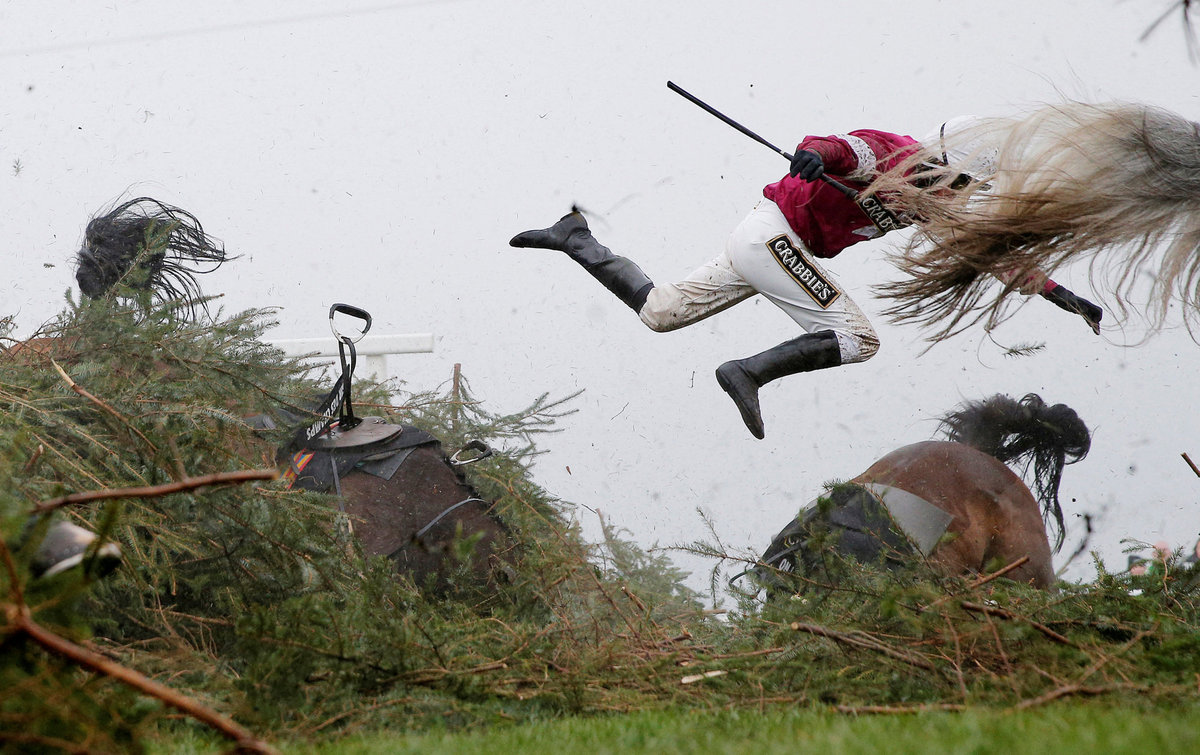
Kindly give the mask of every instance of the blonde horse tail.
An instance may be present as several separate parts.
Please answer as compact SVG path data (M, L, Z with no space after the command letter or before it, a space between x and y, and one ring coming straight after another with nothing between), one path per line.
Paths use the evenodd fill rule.
M986 142L999 146L994 173L959 191L946 189L957 172L953 166L935 169L931 179L914 186L909 174L916 166L937 161L938 146L927 145L874 182L870 191L888 196L917 220L917 230L894 260L907 278L877 287L880 294L894 300L886 312L893 320L938 328L929 339L938 340L983 319L991 326L1006 316L1004 305L1014 288L1008 285L998 297L987 294L993 277L1040 270L1049 273L1066 264L1087 260L1092 275L1101 274L1123 312L1124 301L1146 295L1148 321L1160 328L1174 299L1182 299L1185 321L1191 329L1200 311L1200 126L1172 112L1144 105L1068 103L1041 108L1021 118L984 120L954 136L961 148Z

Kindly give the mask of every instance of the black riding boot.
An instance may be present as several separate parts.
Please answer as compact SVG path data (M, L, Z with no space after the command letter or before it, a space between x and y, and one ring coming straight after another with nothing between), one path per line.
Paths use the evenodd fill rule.
M765 436L758 397L758 389L770 381L787 375L839 366L841 362L840 348L835 332L826 330L800 336L753 356L724 363L716 371L717 382L730 396L737 406L746 425L752 434L760 440Z
M605 287L636 312L640 311L654 285L638 266L629 259L615 255L593 237L582 213L574 210L549 228L522 232L510 240L512 247L553 249L564 252L583 267Z

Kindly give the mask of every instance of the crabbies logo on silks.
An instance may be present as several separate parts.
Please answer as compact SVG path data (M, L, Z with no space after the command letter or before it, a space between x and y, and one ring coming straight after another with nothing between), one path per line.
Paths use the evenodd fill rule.
M784 269L800 286L806 290L817 304L824 309L828 308L841 294L792 243L787 235L783 234L769 240L766 244L774 257Z

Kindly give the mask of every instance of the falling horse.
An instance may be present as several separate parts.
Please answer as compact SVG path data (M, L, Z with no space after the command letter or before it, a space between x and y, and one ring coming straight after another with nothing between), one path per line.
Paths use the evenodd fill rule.
M441 589L451 586L454 572L464 565L473 584L486 584L508 570L502 558L511 545L507 528L492 510L492 504L480 497L463 475L461 467L484 459L492 452L477 440L447 458L438 439L417 427L390 424L378 417L368 417L352 427L345 416L319 436L293 452L280 454L287 467L283 476L289 488L334 494L338 509L344 512L365 554L390 558L398 572L410 575L418 583ZM459 564L455 556L457 545L465 539L471 551L465 564Z
M342 374L328 396L312 411L316 419L296 431L290 444L278 454L287 469L283 475L288 487L333 493L366 553L391 558L399 572L412 575L417 581L439 589L449 587L456 567L455 546L465 538L471 542L467 568L473 583L482 584L507 571L501 555L510 547L506 526L493 514L491 504L477 495L460 470L493 454L482 441L472 441L447 459L437 438L418 428L392 424L379 417L356 417L353 410L352 379L356 358L354 343L370 329L371 315L356 307L338 303L330 307L330 324L338 343ZM338 312L358 318L365 324L355 338L341 334L333 321Z
M1022 562L1007 576L1045 589L1053 586L1055 579L1045 524L1054 526L1056 552L1063 540L1063 516L1057 493L1064 465L1084 458L1090 447L1090 431L1074 411L1063 404L1048 406L1034 393L1018 401L1002 395L967 404L943 418L940 425L948 440L919 442L893 450L847 483L833 487L829 494L812 503L773 539L753 573L773 592L788 584L787 575L802 577L820 568L824 555L820 547L827 545L862 562L875 562L896 569L920 553L935 570L944 574L974 574L994 566ZM1034 493L1007 464L1033 468Z
M491 581L504 567L500 558L511 547L509 533L489 502L482 499L465 479L461 466L484 459L491 452L477 440L447 458L438 439L419 428L391 424L379 417L355 417L350 392L355 361L354 342L370 328L370 316L358 308L338 303L330 311L330 321L342 355L342 373L333 389L288 446L278 451L289 487L332 493L367 555L391 558L398 572L411 576L417 584L447 587L466 570L467 580L476 585ZM206 233L192 214L149 197L126 201L89 221L77 260L76 278L81 291L90 298L130 294L172 304L185 322L207 309L195 276L214 270L227 260L224 248ZM333 324L337 312L362 319L366 324L355 338L342 335ZM272 420L259 417L255 420L273 426Z

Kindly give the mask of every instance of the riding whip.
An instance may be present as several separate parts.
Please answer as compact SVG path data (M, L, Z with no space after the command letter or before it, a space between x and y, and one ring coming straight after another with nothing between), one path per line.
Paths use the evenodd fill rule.
M864 198L854 189L823 173L819 178L855 202L881 231L885 232L898 229L907 225L873 196ZM767 147L791 162L793 155L781 149L751 130L712 107L672 82L668 80L667 87L707 112L754 140Z

